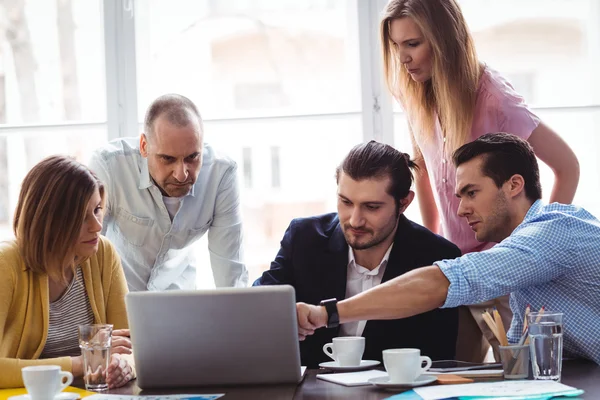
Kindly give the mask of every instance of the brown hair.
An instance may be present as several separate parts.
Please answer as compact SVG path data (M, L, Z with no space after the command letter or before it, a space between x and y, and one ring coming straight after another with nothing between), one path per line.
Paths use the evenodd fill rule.
M203 130L203 122L200 114L194 103L186 97L178 94L165 94L154 100L148 109L145 116L144 129L146 137L151 137L154 132L154 122L161 115L165 114L169 122L178 127L184 127L197 122L201 133Z
M95 190L99 190L103 202L104 200L104 186L86 166L69 157L57 155L44 159L32 168L23 180L14 218L13 226L18 248L27 268L37 273L46 274L54 280L63 282L67 281L65 267L70 265L74 272L75 266L73 248L79 237L89 202Z
M391 0L385 8L380 26L384 73L388 87L393 96L401 103L408 117L409 124L413 135L428 140L432 137L436 113L447 139L447 153L449 154L469 140L481 68L477 56L473 40L460 8L456 0ZM390 27L392 20L409 17L416 23L431 46L432 50L432 78L426 82L420 83L413 80L402 64L396 47L390 36Z
M336 169L336 181L339 182L340 174L342 171L354 180L358 181L368 179L390 177L391 182L386 192L393 197L395 201L397 209L400 209L400 201L405 198L408 194L413 181L413 176L411 170L417 168L415 163L411 160L409 155L401 152L389 145L372 140L367 143L360 144L351 149L351 150L342 162Z

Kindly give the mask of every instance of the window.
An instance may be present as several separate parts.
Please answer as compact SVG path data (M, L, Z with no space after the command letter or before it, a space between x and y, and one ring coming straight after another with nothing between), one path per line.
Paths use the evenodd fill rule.
M531 80L535 83L532 95L525 98L530 105L537 107L599 104L598 90L590 90L590 82L598 82L596 78L600 53L600 31L598 20L600 16L596 0L556 0L552 1L540 0L459 0L473 36L480 59L507 77L517 76L524 74L531 76Z
M55 2L42 0L0 1L0 240L12 236L10 225L22 179L30 168L44 157L56 153L69 154L84 161L95 147L106 141L106 131L104 123L106 116L102 14L100 1L76 0L67 0Z
M362 140L361 108L356 3L348 0L312 1L251 1L145 0L136 2L136 28L138 63L138 118L142 118L148 105L156 97L167 92L177 92L190 98L197 104L205 122L205 137L213 146L236 160L238 165L245 232L245 260L254 281L276 255L283 233L293 218L335 211L335 168L350 148ZM205 246L198 246L201 253Z
M271 184L272 188L276 189L281 187L280 168L280 147L272 146L271 149Z
M249 147L243 147L242 150L243 167L244 187L250 189L252 188L252 149Z
M188 96L197 104L205 122L205 140L237 162L245 231L245 260L253 281L276 255L282 235L292 219L336 210L334 170L351 147L370 138L383 138L404 152L412 152L405 116L395 103L393 113L384 88L377 43L379 14L386 0L132 0L0 0L0 240L11 236L10 222L22 179L31 166L49 154L68 153L83 161L110 137L134 135L149 103L159 95L173 91ZM480 58L509 79L543 121L556 130L576 150L581 166L581 179L575 201L600 216L597 151L600 134L600 38L600 1L588 0L459 0L476 42ZM205 257L199 275L199 287L211 287L209 262ZM542 180L546 200L549 196L553 174L542 166ZM408 218L421 221L416 201L407 211ZM196 248L206 252L205 239Z
M146 0L136 2L136 15L139 115L143 115L148 104L159 95L169 92L176 92L194 99L205 119L308 114L360 111L359 69L355 9L355 2L346 0L326 1L298 1L276 2L184 0Z
M580 180L574 203L582 206L595 215L600 216L600 184L597 177L600 166L597 161L596 153L600 144L596 138L600 136L600 80L596 71L600 70L600 2L593 0L556 0L552 1L536 0L459 0L475 41L480 59L506 77L540 118L560 135L572 148L578 157L581 171ZM405 117L396 104L394 131L395 146L402 149L411 149ZM547 166L540 162L541 176L544 200L548 202L553 183L553 174ZM413 214L416 221L421 217Z

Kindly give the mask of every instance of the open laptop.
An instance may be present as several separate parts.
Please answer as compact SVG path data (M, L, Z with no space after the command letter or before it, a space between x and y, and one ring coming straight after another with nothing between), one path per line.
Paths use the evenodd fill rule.
M213 385L286 383L299 383L301 375L294 288L288 285L191 291L135 292L129 293L125 298L136 366L138 386L142 388L173 387Z

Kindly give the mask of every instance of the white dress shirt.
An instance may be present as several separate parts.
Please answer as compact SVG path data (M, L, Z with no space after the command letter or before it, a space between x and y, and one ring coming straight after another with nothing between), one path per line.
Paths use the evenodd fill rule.
M375 269L371 270L357 264L354 255L353 249L349 246L348 265L346 289L346 299L377 286L381 283L389 258L393 244L393 242L386 252L381 262ZM363 331L367 321L361 320L340 325L340 336L362 336Z
M248 277L246 268L242 261L242 226L236 164L233 160L217 154L209 144L204 144L202 166L197 180L188 194L181 199L181 203L171 219L160 190L153 181L149 173L147 159L141 156L139 149L139 138L121 138L112 141L94 153L90 162L90 168L106 186L107 200L102 233L114 244L120 256L130 290L194 289L196 285L196 263L193 246L208 231L208 246L214 279L216 287L237 286L246 286Z

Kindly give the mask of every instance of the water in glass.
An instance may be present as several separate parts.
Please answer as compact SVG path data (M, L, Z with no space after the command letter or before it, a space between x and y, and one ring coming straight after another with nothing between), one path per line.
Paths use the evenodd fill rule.
M87 390L93 390L98 391L108 389L108 385L106 382L106 370L108 367L110 355L110 346L102 346L90 344L91 343L81 342L80 346L84 361L84 381Z
M562 362L563 340L563 328L561 323L541 321L530 325L529 330L530 339L531 359L534 379L560 381Z

